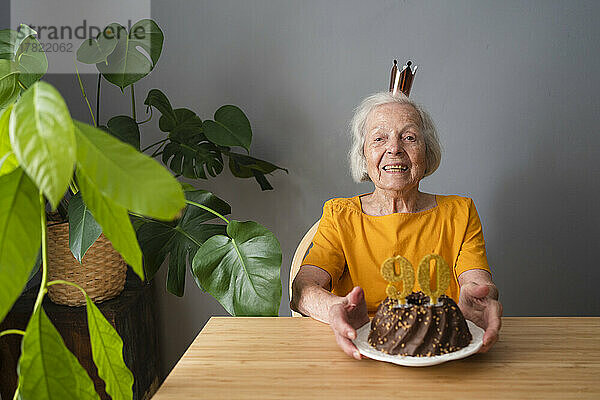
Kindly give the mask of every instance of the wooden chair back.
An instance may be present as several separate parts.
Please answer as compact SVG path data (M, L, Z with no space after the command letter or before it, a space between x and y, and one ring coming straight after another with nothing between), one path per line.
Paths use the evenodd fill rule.
M316 233L320 220L317 220L304 236L297 247L293 257L290 270L289 287L289 294L291 300L292 292L292 283L300 268L301 264ZM302 317L299 313L292 311L292 317Z

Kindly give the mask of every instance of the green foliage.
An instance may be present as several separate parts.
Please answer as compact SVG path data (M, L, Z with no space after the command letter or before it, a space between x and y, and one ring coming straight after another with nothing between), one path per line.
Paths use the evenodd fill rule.
M117 45L117 40L116 36L107 34L106 31L102 31L96 38L89 38L81 44L76 54L77 60L86 64L94 64L102 62L108 64L107 58L114 50Z
M55 209L66 191L73 172L76 157L74 129L69 111L62 97L54 87L44 82L37 82L25 92L13 108L9 123L9 135L12 148L20 165L42 191Z
M96 220L102 228L103 233L110 240L113 247L122 255L124 260L129 264L143 281L144 275L142 263L142 254L139 245L135 239L135 233L132 226L126 209L116 203L109 197L103 195L90 178L86 175L84 171L79 168L77 170L77 178L84 202L88 206Z
M251 221L244 222L232 221L227 226L227 236L221 235L216 235L207 240L199 249L194 257L192 264L193 274L199 285L204 288L220 302L229 313L235 316L250 316L254 315L271 316L277 316L281 296L280 271L281 259L281 252L279 243L273 234L261 225Z
M12 104L0 117L0 176L11 172L18 166L18 162L12 150L9 134L9 120L12 110Z
M13 60L16 53L16 49L20 45L21 41L17 39L18 34L16 31L9 29L0 30L0 59Z
M155 107L162 114L159 120L159 128L168 135L169 142L164 147L162 153L162 160L171 170L188 178L197 179L207 179L206 173L214 177L223 171L223 159L218 148L207 140L203 133L202 121L193 111L183 108L173 109L167 97L159 89L151 89L144 102L148 107Z
M214 120L208 120L204 121L204 129L206 137L212 142L218 145L225 146L240 146L249 151L249 147L252 139L252 133L250 123L242 110L235 106L231 105L226 105L219 108L214 115Z
M154 107L162 113L161 121L165 121L169 126L160 127L163 132L167 132L171 130L175 123L176 118L170 102L166 96L158 89L151 89L148 93L144 103L146 105L149 107Z
M20 91L19 82L19 72L14 62L9 60L0 59L0 108L3 108L12 103L16 98Z
M279 167L271 163L253 157L232 152L228 146L240 146L248 150L252 136L250 124L242 110L234 106L222 106L215 114L215 121L208 120L203 122L193 111L183 108L173 109L170 102L164 93L157 89L151 89L148 94L144 104L160 111L159 128L168 135L169 142L165 145L162 151L162 160L171 170L188 178L200 179L207 179L207 174L214 177L223 171L223 153L229 157L229 167L234 176L241 178L255 178L263 190L273 190L265 175L279 169L287 172L287 169Z
M21 24L19 28L19 32L13 30L7 29L0 31L0 59L13 61L16 68L19 72L19 82L26 88L30 86L39 79L46 73L48 65L46 56L40 44L34 36L37 33L27 25Z
M226 234L226 227L222 225L204 223L215 218L215 215L203 209L195 207L187 207L181 218L168 224L163 222L146 219L141 220L137 228L137 236L143 251L145 269L150 280L169 256L167 283L167 288L171 293L183 297L188 256L191 260L202 243L215 234ZM229 214L232 210L227 203L207 191L201 190L185 191L186 199L199 203L223 215Z
M69 245L72 253L77 260L81 263L84 254L89 249L102 233L102 229L96 221L88 207L84 203L80 191L70 198L68 207L69 225Z
M60 335L48 318L42 308L38 307L34 312L28 324L22 344L22 352L18 366L19 380L18 391L22 400L67 399L99 399L92 381L76 358L66 347Z
M104 129L113 136L124 142L129 144L139 151L140 149L140 135L139 126L133 118L125 115L120 115L111 118L107 123L107 125Z
M20 72L19 80L23 86L27 88L39 80L47 72L48 64L46 54L41 49L41 45L35 37L29 36L22 43L15 57L17 67Z
M150 120L140 122L135 119L133 84L153 70L162 52L163 33L153 20L140 20L128 32L118 24L110 24L101 35L82 44L76 54L80 62L95 64L104 79L122 89L132 85L132 117L121 115L109 119L105 126L96 127L72 120L63 98L52 86L39 80L47 71L47 60L31 28L21 24L20 33L10 30L0 30L0 210L0 317L2 321L28 280L41 267L42 280L32 315L23 338L17 399L98 399L91 381L75 357L68 350L41 307L48 285L74 283L61 281L47 282L46 229L46 197L51 207L69 220L71 253L79 261L102 232L138 275L152 277L168 257L167 290L179 296L184 294L186 269L190 261L197 286L213 294L232 315L276 315L281 298L280 267L282 250L273 234L255 222L228 221L224 216L232 212L229 205L209 192L195 189L188 183L180 183L152 157L162 155L162 160L175 173L192 179L214 177L223 171L223 155L229 156L229 167L236 178L255 178L263 190L273 189L264 176L282 168L250 156L232 152L230 146L239 146L249 152L252 136L251 124L241 109L230 105L221 107L211 120L203 122L191 109L183 108L173 109L167 97L158 89L151 89L145 100L148 109L160 111L159 128L167 137L146 149L159 145L150 158L140 150L140 125ZM131 399L133 378L123 360L123 344L117 333L83 290L86 297L89 329L94 362L110 396L116 399ZM228 224L209 223L218 217ZM64 196L67 189L73 193L70 198Z
M40 212L38 204L38 193L34 184L20 167L11 172L0 177L0 229L0 321L5 317L23 289L36 260L41 241Z
M278 169L288 172L287 169L279 167L271 163L249 156L228 151L226 154L229 156L229 166L231 171L234 176L241 178L255 177L263 190L270 190L273 188L263 175L269 174Z
M117 41L116 46L111 54L107 57L106 62L98 62L96 65L98 69L107 80L122 89L138 81L151 72L158 60L161 54L164 37L162 31L154 21L145 19L138 22L131 27L131 31L127 33L126 28L116 23L111 24L103 31L110 37L115 37ZM138 46L145 50L150 57L150 59L143 53L138 50Z
M88 325L92 351L92 357L98 369L98 374L106 383L105 390L107 394L111 396L113 400L126 399L131 399L133 395L132 388L134 380L132 373L127 367L123 359L123 342L114 328L105 318L100 311L87 294L85 294Z
M172 220L185 205L185 199L180 184L157 161L115 138L101 130L77 121L76 125L77 157L78 166L98 189L103 195L108 197L120 206L137 213L163 220Z

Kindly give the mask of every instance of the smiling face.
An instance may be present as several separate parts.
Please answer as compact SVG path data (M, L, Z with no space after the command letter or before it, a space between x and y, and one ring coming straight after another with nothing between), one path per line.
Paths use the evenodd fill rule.
M424 177L426 169L426 144L422 133L420 116L410 104L388 103L376 107L367 118L364 150L367 166L368 175L377 188L385 190L402 190L417 186L420 180Z

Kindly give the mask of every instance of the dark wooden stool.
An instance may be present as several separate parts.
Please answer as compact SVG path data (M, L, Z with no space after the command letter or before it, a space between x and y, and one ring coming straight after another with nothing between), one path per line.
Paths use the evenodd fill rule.
M160 383L159 354L154 312L154 303L152 293L152 283L143 283L129 268L124 291L116 298L97 304L100 310L120 335L124 343L124 361L134 375L133 399L150 399L159 387ZM96 368L93 363L87 323L86 306L76 307L63 306L55 304L46 296L43 303L44 310L61 335L67 347L77 358L94 382L96 390L102 399L111 399L104 391L105 383L98 377ZM22 337L18 335L8 335L0 338L0 398L5 399L12 399L17 386L18 379L16 371ZM38 286L24 291L0 326L0 331L7 329L26 329L26 324L30 317L37 294Z

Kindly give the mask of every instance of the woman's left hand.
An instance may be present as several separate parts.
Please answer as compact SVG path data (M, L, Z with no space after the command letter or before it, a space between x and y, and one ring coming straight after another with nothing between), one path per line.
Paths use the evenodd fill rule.
M501 304L497 299L497 291L492 284L479 284L475 282L468 282L461 285L459 301L458 305L466 319L470 320L480 327L485 330L483 338L483 344L479 352L484 353L490 349L498 339L501 326L501 319L503 310Z

